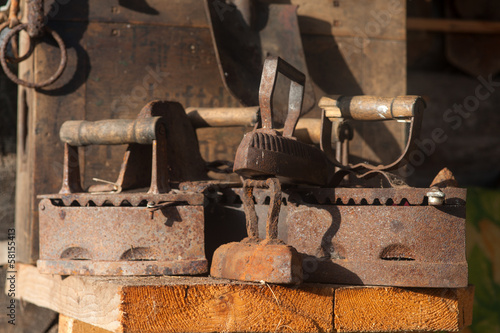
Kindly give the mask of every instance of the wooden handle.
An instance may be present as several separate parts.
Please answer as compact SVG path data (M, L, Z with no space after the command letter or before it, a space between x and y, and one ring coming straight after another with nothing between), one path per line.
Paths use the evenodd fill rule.
M258 105L253 107L213 108L206 108L190 107L185 110L194 128L215 127L247 126L254 126L258 119L258 113L259 109Z
M129 144L133 143L142 144L151 144L156 138L161 120L161 116L141 119L124 119L104 120L92 122L88 121L67 121L61 126L60 133L60 140L72 146L101 145L108 145Z
M318 104L325 112L326 118L341 118L368 121L373 121L395 119L402 119L407 120L415 116L417 109L425 107L425 103L421 97L417 96L381 97L371 96L340 96L326 97L321 98Z

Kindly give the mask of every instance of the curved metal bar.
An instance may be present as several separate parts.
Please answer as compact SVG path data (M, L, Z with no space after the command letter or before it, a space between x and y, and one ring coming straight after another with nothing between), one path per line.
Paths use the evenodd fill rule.
M47 27L45 27L46 32L50 33L59 46L61 53L61 60L59 66L57 70L52 76L45 80L41 82L37 83L33 82L29 82L19 78L14 74L11 71L7 65L6 52L8 43L16 33L27 29L27 24L20 24L13 28L5 37L4 43L0 46L0 62L5 73L12 81L19 85L22 85L31 88L39 88L47 86L55 82L62 74L66 66L67 62L67 53L65 45L62 39L58 33L51 29Z
M7 63L8 62L14 64L16 64L25 60L31 55L34 49L33 45L30 38L29 43L29 47L28 51L23 55L24 56L18 57L16 53L13 46L13 52L15 56L15 58L6 56ZM6 21L1 24L0 25L0 33L6 28L9 26L9 21ZM6 42L5 40L4 38L4 42Z
M259 101L261 113L262 128L267 129L272 129L272 101L278 73L282 74L291 80L287 117L285 122L284 137L292 137L294 129L300 115L304 93L305 78L304 74L282 59L278 57L269 57L265 59L259 92Z
M325 110L322 115L322 124L321 149L324 151L330 162L340 169L354 171L359 179L371 174L383 171L388 171L396 169L406 164L408 155L412 152L415 145L415 139L419 136L422 121L423 111L425 104L420 98L415 101L413 112L410 123L409 136L404 149L401 155L396 160L389 164L372 165L367 163L350 164L344 165L338 161L330 143L331 139L332 125L333 124L325 114Z

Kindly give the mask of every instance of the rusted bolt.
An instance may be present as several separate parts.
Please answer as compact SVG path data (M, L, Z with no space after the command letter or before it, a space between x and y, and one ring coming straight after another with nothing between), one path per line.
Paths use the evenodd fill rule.
M445 194L438 188L431 188L431 191L427 192L426 196L428 197L428 204L434 206L436 206L443 205L445 197Z
M41 210L45 210L45 206L43 205L41 205L40 208Z

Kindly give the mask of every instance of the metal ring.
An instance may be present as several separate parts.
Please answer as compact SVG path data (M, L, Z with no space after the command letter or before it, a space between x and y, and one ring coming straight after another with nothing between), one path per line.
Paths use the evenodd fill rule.
M29 47L27 51L23 56L19 57L9 57L6 55L5 57L8 63L16 64L25 60L33 53L34 47L30 37L29 42ZM6 21L1 24L0 25L0 33L6 28L8 27L10 21ZM14 50L13 53L15 53Z
M10 40L15 34L24 29L25 31L27 28L27 24L20 24L12 29L5 37L4 43L1 45L0 52L0 61L3 69L6 75L14 82L19 85L22 85L31 88L39 88L44 87L53 83L61 76L66 66L67 62L67 54L65 45L61 37L53 30L47 27L44 29L49 33L50 33L59 46L61 53L61 60L58 68L55 74L54 74L48 79L38 83L28 82L24 80L19 78L14 74L10 70L7 65L6 60L6 52L7 46Z

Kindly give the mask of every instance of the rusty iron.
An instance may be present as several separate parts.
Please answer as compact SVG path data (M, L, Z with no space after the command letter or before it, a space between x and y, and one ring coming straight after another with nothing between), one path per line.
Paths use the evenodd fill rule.
M236 155L234 170L243 176L255 178L246 180L242 189L226 188L221 192L225 199L219 199L224 205L245 211L248 238L242 242L225 244L215 251L211 272L214 276L253 281L271 277L271 265L264 262L250 244L264 235L282 240L301 254L304 281L327 283L416 287L462 287L467 285L467 263L465 257L465 190L456 188L417 189L408 186L389 171L403 165L404 160L412 148L421 122L424 104L421 98L414 96L383 98L365 96L337 98L334 102L323 103L323 128L321 145L331 162L327 167L336 167L330 187L320 188L315 187L305 188L296 186L304 179L291 177L288 169L276 166L276 159L289 160L285 144L273 130L271 104L278 64L270 63L264 70L260 93L260 103L262 127L244 136ZM409 139L401 156L395 161L386 165L348 164L348 146L354 135L349 122L357 120L371 121L394 119L410 123ZM388 180L390 188L331 187L340 183L336 175L343 176L349 172L360 178L379 173ZM276 200L274 191L261 189L265 181L256 178L283 176L292 180L292 184L286 184L280 197L280 211L272 213ZM283 131L283 139L291 137L297 120L295 116L300 105L295 99L301 93L297 85L291 89L289 115ZM268 155L262 147L277 150L281 155ZM267 209L266 231L257 221L263 221ZM262 150L252 155L247 152L255 146ZM302 168L302 174L314 173L314 169ZM269 229L271 219L276 220L273 229ZM337 146L336 152L332 148L332 140ZM274 167L269 173L267 163ZM316 182L322 186L326 182Z
M41 273L68 275L167 275L200 274L206 272L207 264L204 254L204 237L203 194L180 194L146 195L136 194L90 195L86 197L81 195L53 196L41 200L39 205L40 213L40 260L36 263ZM165 206L155 211L146 205L153 202L159 204L172 203L177 205ZM66 200L69 205L63 205Z
M304 255L304 277L305 281L350 284L454 288L467 286L467 264L465 254L465 209L466 189L444 188L440 190L443 201L437 207L428 195L429 189L399 188L391 189L344 188L346 189L324 189L316 194L318 201L306 202L289 198L287 221L288 231L287 243L293 246ZM314 189L307 194L315 193Z
M17 16L18 6L18 1L13 1L11 4L9 18L9 28L11 29L5 36L0 47L0 63L7 77L17 84L31 88L41 88L49 85L55 82L62 75L67 64L67 52L65 44L63 40L57 32L45 26L44 8L44 0L27 0L28 14L28 23L24 24L18 24ZM28 58L33 53L34 47L34 41L42 38L47 32L56 42L60 50L60 62L56 72L47 79L40 82L29 82L16 76L7 65L7 62L18 63ZM29 38L29 47L25 55L20 57L10 58L7 55L7 47L14 36L22 30L27 31Z
M278 221L281 204L281 188L278 178L269 178L265 180L254 180L248 179L244 182L242 199L246 220L247 237L240 242L234 242L220 246L214 254L210 272L212 276L216 277L258 282L263 281L270 283L297 284L302 282L302 261L300 256L294 248L285 244L282 240L278 240ZM266 222L266 236L264 240L259 237L257 215L255 210L253 192L254 188L268 187L270 195L269 207Z
M305 75L279 57L268 57L264 65L259 93L259 98L262 127L246 134L240 144L236 153L234 165L234 171L243 177L278 177L292 181L321 185L326 184L328 176L328 165L324 154L315 147L298 141L292 136L301 111L304 92ZM272 106L274 89L279 72L291 80L287 116L282 135L273 128L273 110Z
M45 25L44 18L44 0L27 0L28 22L28 26L26 31L31 38L39 38L43 36L44 32Z
M466 189L447 187L438 189L445 195L441 205L435 206L429 201L428 188L397 187L392 188L298 188L290 186L283 188L278 238L296 249L302 256L303 281L355 285L379 285L409 287L429 287L452 288L467 286L467 264L465 254L465 217ZM255 189L253 193L260 237L266 233L263 225L271 196L269 190ZM224 199L219 199L226 207L236 210L244 210L244 205L240 204L248 194L242 189L228 188L223 191Z
M59 193L39 196L40 256L37 265L42 273L69 275L194 275L207 272L208 266L205 256L204 233L204 193L172 189L172 178L177 181L184 178L202 179L203 175L198 166L191 166L179 171L182 165L200 162L193 151L189 160L181 161L186 155L176 154L177 160L171 157L170 152L181 147L167 147L168 140L172 139L170 144L184 143L184 148L190 148L196 141L194 129L186 126L190 121L179 103L153 102L145 106L135 120L107 120L94 122L68 121L61 126L60 136L65 146L63 184ZM116 182L107 181L103 184L90 186L87 192L82 189L80 176L78 147L93 144L129 144Z
M297 13L297 5L260 2L245 0L233 0L229 3L223 3L219 0L207 0L205 4L220 73L228 90L233 92L238 99L245 105L251 106L259 104L259 84L261 77L261 70L266 58L271 55L284 58L297 69L309 77L308 69L303 48ZM273 121L280 126L284 124L286 116L286 104L283 103L288 95L287 86L284 81L278 83L275 92L278 98L275 102L276 110L273 114ZM308 112L314 107L316 102L312 82L305 82L303 107L300 113L304 114Z

